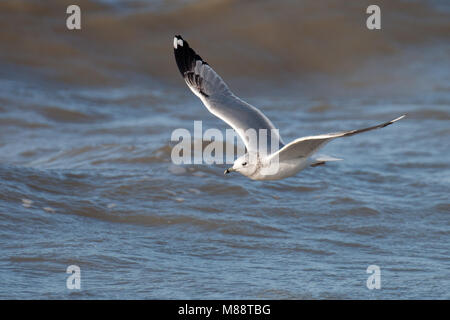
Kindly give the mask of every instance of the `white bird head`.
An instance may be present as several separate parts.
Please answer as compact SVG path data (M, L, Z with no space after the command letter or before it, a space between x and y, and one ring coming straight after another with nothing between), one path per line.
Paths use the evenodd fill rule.
M227 174L231 172L238 172L245 176L249 177L250 176L254 174L258 169L258 159L255 155L255 157L252 157L247 153L242 156L238 158L234 161L233 167L229 168L230 169L225 170L224 174Z

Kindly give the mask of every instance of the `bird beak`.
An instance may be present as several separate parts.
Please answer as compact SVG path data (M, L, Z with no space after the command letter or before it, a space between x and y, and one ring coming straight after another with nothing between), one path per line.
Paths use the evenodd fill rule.
M225 175L235 170L233 168L229 168L224 171L224 175Z

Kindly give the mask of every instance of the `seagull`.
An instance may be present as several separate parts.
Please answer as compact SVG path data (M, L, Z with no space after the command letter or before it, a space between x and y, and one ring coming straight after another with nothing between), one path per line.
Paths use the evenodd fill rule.
M299 138L287 144L284 143L272 122L258 109L234 95L222 79L189 45L180 35L175 35L173 42L175 59L180 72L189 88L203 103L210 112L232 127L243 141L247 151L244 155L236 159L232 167L228 169L223 173L237 172L253 180L280 180L294 175L308 167L316 167L330 161L343 160L330 157L314 158L314 154L326 144L335 138L346 137L372 130L385 127L404 118L405 114L390 121L366 128L304 137ZM263 152L255 139L249 139L248 130L255 130L259 133L261 129L266 131L268 141L275 141L274 145L269 143L270 147L276 147L276 151L271 153Z

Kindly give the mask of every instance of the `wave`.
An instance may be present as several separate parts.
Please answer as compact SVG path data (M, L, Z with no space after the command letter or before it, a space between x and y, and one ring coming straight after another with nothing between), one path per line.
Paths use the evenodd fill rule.
M31 67L38 72L43 69L46 75L64 83L101 85L122 82L137 73L164 80L174 79L177 73L171 52L171 42L173 34L182 33L202 53L207 53L206 60L229 76L235 75L243 77L242 70L246 70L246 77L262 77L278 81L289 75L300 77L306 74L336 74L358 70L371 57L391 55L404 51L408 46L448 41L450 32L449 12L430 2L418 2L397 0L379 1L382 12L382 31L373 33L365 28L366 10L372 1L315 0L274 2L270 1L247 2L222 0L211 1L207 0L156 3L136 2L135 6L103 1L85 0L78 2L83 12L82 28L81 32L68 32L62 20L63 4L58 0L35 2L1 1L0 10L4 15L0 23L0 40L3 44L2 57L4 62ZM16 22L19 18L22 22L19 27Z

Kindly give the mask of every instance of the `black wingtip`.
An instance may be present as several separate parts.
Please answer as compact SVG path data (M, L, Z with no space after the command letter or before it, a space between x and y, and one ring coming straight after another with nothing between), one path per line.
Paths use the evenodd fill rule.
M180 47L182 47L184 43L184 39L180 36L182 35L175 35L173 41L173 45L175 50L179 48Z
M183 77L185 77L187 72L193 71L196 65L196 61L200 60L203 64L207 64L189 45L187 41L186 41L179 35L175 35L173 40L174 52L175 57L178 68Z

